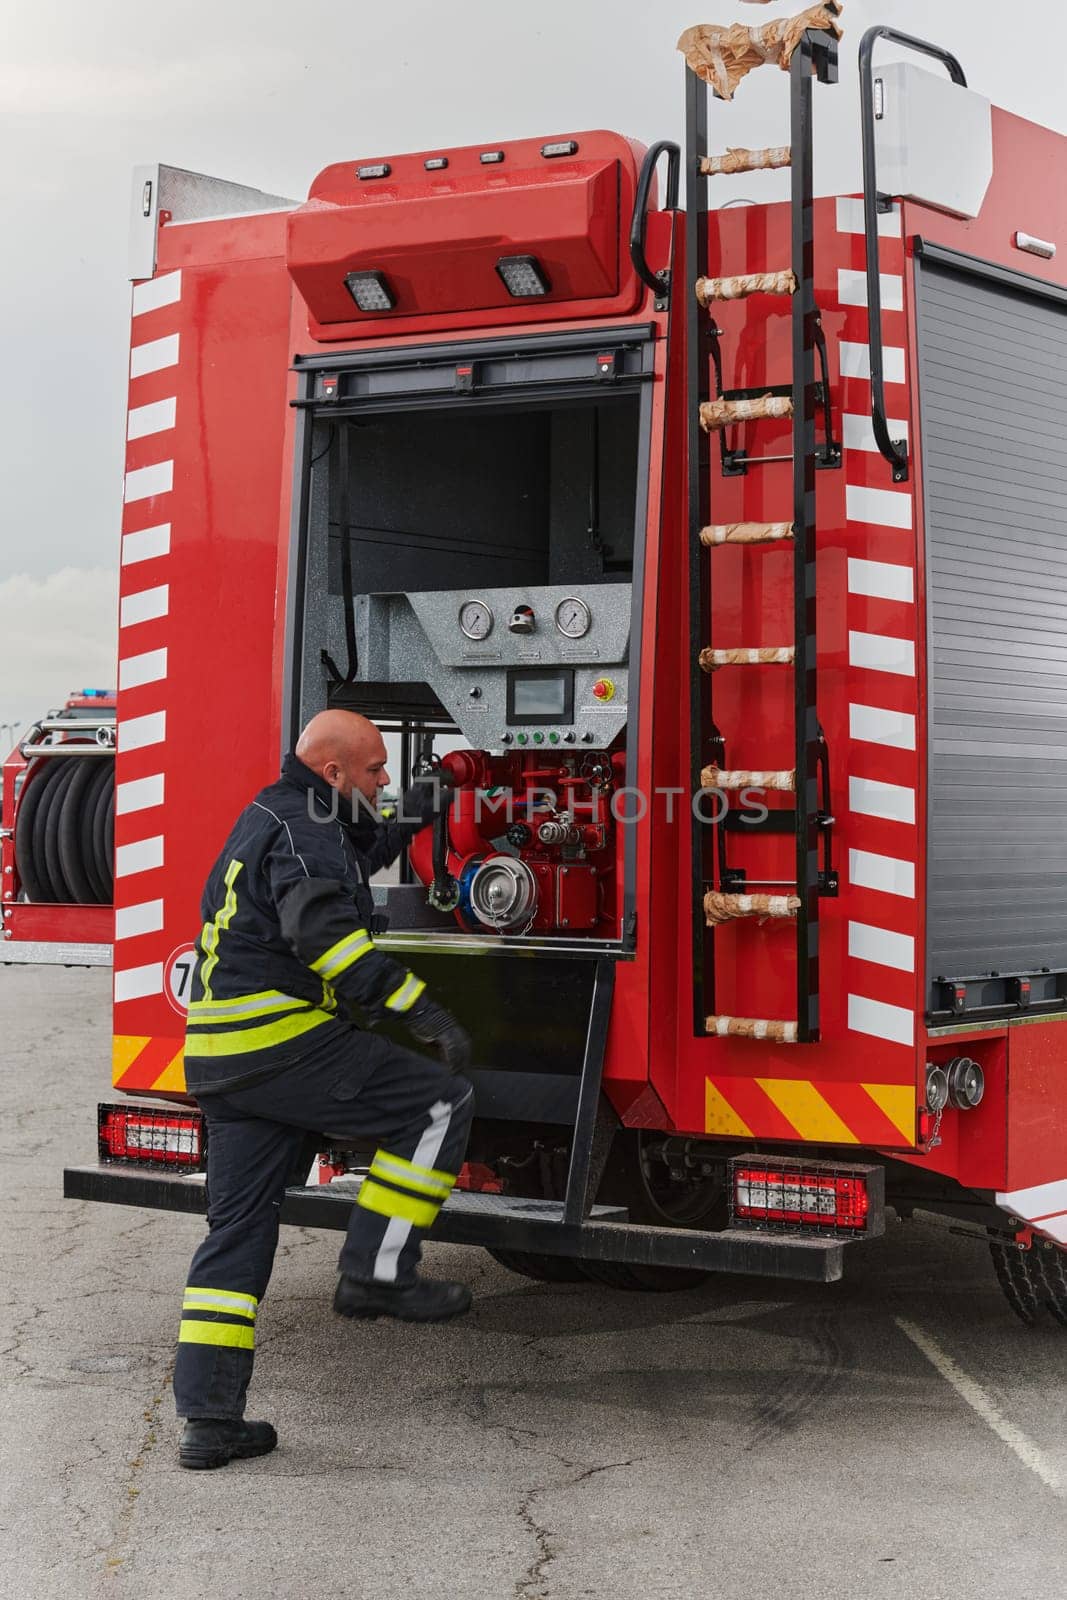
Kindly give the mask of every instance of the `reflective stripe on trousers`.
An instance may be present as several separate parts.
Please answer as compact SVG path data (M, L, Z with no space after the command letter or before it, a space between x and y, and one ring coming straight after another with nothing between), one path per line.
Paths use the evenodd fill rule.
M373 1274L375 1281L396 1282L399 1258L413 1227L428 1228L434 1222L458 1175L436 1168L436 1162L448 1135L454 1114L467 1108L472 1098L470 1090L458 1102L439 1100L429 1109L429 1124L421 1136L411 1160L380 1149L358 1194L357 1205L389 1218L374 1260Z

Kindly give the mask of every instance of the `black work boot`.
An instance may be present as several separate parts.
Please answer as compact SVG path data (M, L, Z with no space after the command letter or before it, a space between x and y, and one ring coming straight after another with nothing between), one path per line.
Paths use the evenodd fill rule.
M260 1456L273 1450L277 1444L277 1434L270 1423L228 1419L187 1419L179 1446L179 1463L182 1468L205 1470L223 1466L231 1460Z
M469 1310L472 1300L470 1290L464 1285L453 1281L416 1278L411 1284L365 1283L342 1274L334 1297L334 1310L339 1314L351 1318L373 1319L384 1316L412 1322L439 1322L461 1315Z

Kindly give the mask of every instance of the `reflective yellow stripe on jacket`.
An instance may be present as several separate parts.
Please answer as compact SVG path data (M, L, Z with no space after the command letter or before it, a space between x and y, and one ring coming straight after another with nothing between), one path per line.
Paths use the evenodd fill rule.
M221 934L229 925L237 909L236 880L243 868L243 862L232 858L227 869L224 880L227 891L222 904L214 919L204 927L201 937L204 958L200 974L205 999L211 999L211 977L218 960L218 947Z
M343 937L330 947L311 964L311 969L325 980L332 980L348 969L359 959L374 949L373 941L365 929L359 928Z
M405 1013L411 1008L423 993L425 989L425 983L409 972L402 984L388 996L385 1002L386 1008L395 1013Z
M308 1007L291 1015L283 1016L276 1020L253 1028L220 1029L208 1032L197 1026L187 1031L184 1052L186 1057L225 1057L265 1050L287 1042L335 1019L333 1015L316 1007Z
M222 999L203 999L190 1002L187 1015L187 1026L206 1026L228 1021L238 1021L253 1017L275 1015L310 1005L310 1001L273 990Z

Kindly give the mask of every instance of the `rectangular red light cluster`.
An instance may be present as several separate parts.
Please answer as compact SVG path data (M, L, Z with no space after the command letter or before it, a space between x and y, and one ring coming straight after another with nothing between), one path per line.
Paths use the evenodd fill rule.
M202 1170L205 1165L206 1140L204 1119L199 1112L184 1110L161 1110L135 1105L131 1106L102 1104L98 1108L98 1149L100 1162L108 1164L125 1163L161 1170L179 1168L190 1171Z
M734 1219L750 1224L836 1230L863 1230L867 1229L870 1205L866 1176L858 1174L837 1174L806 1167L737 1165L733 1169L732 1207Z

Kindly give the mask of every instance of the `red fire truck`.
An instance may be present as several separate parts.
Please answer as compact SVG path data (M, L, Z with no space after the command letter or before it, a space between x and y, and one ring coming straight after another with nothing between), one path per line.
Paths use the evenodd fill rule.
M110 965L111 959L114 834L115 692L87 687L70 694L63 705L38 718L22 735L4 762L0 855L3 888L0 894L0 964Z
M728 153L738 30L689 30L685 151L597 131L336 161L298 204L159 166L137 174L118 708L113 1082L118 1098L99 1109L99 1164L66 1172L69 1196L193 1211L204 1208L202 1124L182 1090L183 1022L203 878L233 819L313 712L330 705L365 711L396 738L400 780L440 765L459 786L453 809L421 836L399 881L377 888L384 948L401 951L473 1034L478 1112L461 1188L441 1214L438 1237L483 1246L528 1276L667 1288L714 1269L835 1280L847 1247L880 1232L886 1210L938 1212L988 1238L1001 1284L1024 1321L1067 1310L1067 786L1067 604L1060 589L1067 463L1056 407L1067 390L1067 220L1047 177L1067 160L1064 138L989 105L946 50L879 27L860 46L864 195L812 197L812 117L837 80L837 5L831 0L793 26L742 30L782 75L790 144ZM325 1147L315 1181L288 1193L285 1220L344 1227L367 1155ZM791 201L748 205L731 174L789 165Z

